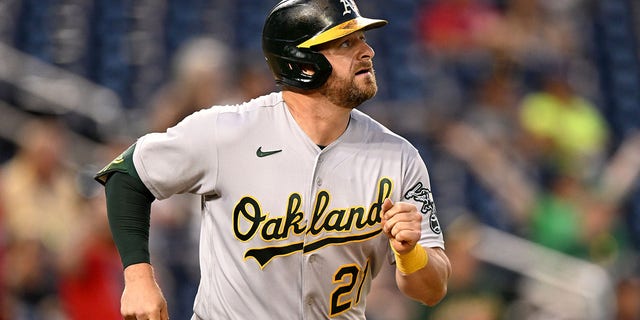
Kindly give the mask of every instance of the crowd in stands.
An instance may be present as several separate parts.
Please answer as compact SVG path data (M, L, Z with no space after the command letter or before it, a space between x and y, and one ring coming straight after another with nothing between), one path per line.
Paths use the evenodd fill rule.
M406 300L395 287L391 266L379 275L367 303L370 320L633 319L640 319L640 139L640 6L631 0L361 0L358 4L365 14L389 19L389 26L366 35L376 52L375 65L381 93L361 109L410 140L419 149L428 166L439 218L444 230L446 248L453 270L447 297L434 308ZM214 105L238 103L277 89L260 52L260 30L266 11L278 1L243 0L150 0L134 2L117 0L0 0L0 42L49 64L89 80L117 94L124 118L108 126L56 101L44 101L29 84L41 74L25 67L20 75L9 76L0 65L0 102L30 115L17 132L0 141L0 320L79 319L120 319L119 300L123 284L120 260L109 233L103 190L90 176L147 131L164 131L194 111ZM183 194L152 204L151 255L173 319L189 319L198 281L199 198ZM81 161L71 156L80 136L93 146ZM633 33L632 41L615 42L611 32ZM630 83L635 90L621 90Z

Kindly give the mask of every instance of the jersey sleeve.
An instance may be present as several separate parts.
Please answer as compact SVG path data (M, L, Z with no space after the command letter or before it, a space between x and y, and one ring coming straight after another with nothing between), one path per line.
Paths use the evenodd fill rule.
M416 206L419 212L423 215L422 224L422 235L418 243L426 247L439 247L444 249L444 243L442 231L436 213L436 208L427 168L424 162L415 148L411 147L410 152L407 152L405 176L401 188L401 201L412 203Z
M110 176L115 172L119 172L131 175L132 177L139 178L134 167L132 158L133 152L135 149L135 144L133 144L117 157L102 169L94 175L94 179L101 184L105 185Z
M150 133L138 139L133 156L134 164L140 178L157 199L165 199L176 193L214 194L218 167L218 152L216 142L216 123L218 113L209 108L192 114L173 127L162 133Z

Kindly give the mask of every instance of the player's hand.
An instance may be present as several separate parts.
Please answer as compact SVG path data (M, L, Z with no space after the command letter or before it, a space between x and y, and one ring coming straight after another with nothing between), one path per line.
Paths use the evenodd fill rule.
M124 271L125 279L125 286L121 300L121 313L125 320L169 320L168 316L167 303L155 279L151 265L143 263L128 266Z
M409 252L414 248L421 236L421 228L422 216L418 211L416 206L412 204L401 202L393 203L388 197L384 202L381 209L381 222L383 232L389 237L391 245L397 253L402 254Z

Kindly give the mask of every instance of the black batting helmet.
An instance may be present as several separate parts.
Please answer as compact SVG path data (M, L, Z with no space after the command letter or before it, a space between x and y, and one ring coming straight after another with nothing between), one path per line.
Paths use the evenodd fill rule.
M262 35L262 48L268 64L278 84L306 90L320 87L327 79L332 71L331 65L323 55L313 49L314 46L334 40L360 30L376 28L386 25L388 21L382 20L365 18L361 16L354 0L283 0L272 9L265 22ZM311 75L302 71L303 66L315 70Z

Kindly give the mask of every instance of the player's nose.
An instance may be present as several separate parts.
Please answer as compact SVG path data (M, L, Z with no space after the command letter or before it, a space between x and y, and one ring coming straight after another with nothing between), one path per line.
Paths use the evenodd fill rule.
M360 43L361 47L360 59L371 59L375 56L375 52L373 49L367 42L363 41Z

